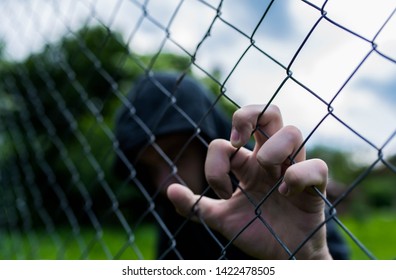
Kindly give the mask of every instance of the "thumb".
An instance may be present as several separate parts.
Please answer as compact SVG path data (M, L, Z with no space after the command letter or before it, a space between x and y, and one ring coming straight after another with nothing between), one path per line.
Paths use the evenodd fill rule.
M202 221L215 230L219 230L219 221L216 209L217 209L216 205L222 202L218 200L199 195L194 194L188 187L178 184L173 184L168 187L167 191L167 195L169 199L175 207L177 212L182 216L187 217L196 222Z

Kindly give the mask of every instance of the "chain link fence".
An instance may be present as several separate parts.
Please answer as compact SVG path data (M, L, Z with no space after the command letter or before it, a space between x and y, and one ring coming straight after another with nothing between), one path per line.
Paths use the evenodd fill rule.
M288 1L178 0L166 1L144 0L99 0L25 1L0 2L0 257L6 259L218 259L249 258L233 247L232 243L211 230L205 223L195 223L178 215L161 192L170 178L181 182L175 163L191 145L209 146L205 125L219 109L230 119L235 109L248 104L276 104L282 112L285 124L295 125L301 129L309 157L323 158L329 166L330 180L326 201L328 217L353 259L391 259L395 257L396 211L396 101L395 4L391 1ZM145 76L164 98L170 96L170 90L154 73L165 71L177 72L176 89L192 77L211 92L209 108L197 119L190 115L170 97L167 109L173 108L191 128L175 158L169 157L161 146L157 134L161 127L155 126L166 114L148 105L142 110L155 119L146 124L137 114L129 93L136 91L138 77ZM143 157L136 151L126 153L116 129L121 107L142 132L146 149L152 148L159 161L165 162L171 172L159 188L153 190L148 171L135 163ZM204 185L203 194L212 196L210 188ZM276 231L273 236L285 247Z

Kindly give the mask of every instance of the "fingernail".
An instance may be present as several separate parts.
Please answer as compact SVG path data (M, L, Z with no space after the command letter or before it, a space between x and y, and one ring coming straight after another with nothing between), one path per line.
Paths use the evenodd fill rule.
M279 193L281 193L281 194L286 196L288 194L288 190L289 191L287 186L285 182L283 182L278 188Z
M240 143L240 135L238 131L234 128L232 128L230 140L231 140L231 144L235 147L239 147Z
M216 192L216 193L219 197L219 198L223 199L227 199L231 197L230 193L224 190L220 190L222 189L214 191Z

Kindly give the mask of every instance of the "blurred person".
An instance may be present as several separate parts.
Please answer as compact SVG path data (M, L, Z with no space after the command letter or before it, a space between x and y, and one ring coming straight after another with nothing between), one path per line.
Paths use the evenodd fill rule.
M313 192L312 185L325 195L327 180L327 165L319 159L306 160L303 147L295 157L296 164L291 165L288 157L298 150L302 142L302 136L298 129L290 126L283 127L282 116L276 106L271 106L258 118L264 106L254 105L241 108L234 114L232 122L217 106L213 95L193 78L172 73L156 73L143 76L139 79L128 97L128 101L117 114L116 133L121 151L136 170L136 177L146 188L155 201L155 208L166 228L159 232L158 257L162 259L250 259L254 258L273 259L290 258L285 250L256 216L254 203L259 203L283 175L285 179L259 208L262 217L292 252L317 227L325 221L325 207L323 199ZM296 254L297 259L347 259L348 250L331 219L325 226L320 227ZM127 164L118 157L115 167L116 173L124 179L129 175ZM268 134L269 139L258 132L254 133L255 145L252 149L248 143L253 129L258 126ZM233 187L231 180L240 182L238 188ZM250 222L249 226L239 235L240 231ZM229 240L233 240L232 245L226 246ZM245 197L246 192L250 197L250 201Z

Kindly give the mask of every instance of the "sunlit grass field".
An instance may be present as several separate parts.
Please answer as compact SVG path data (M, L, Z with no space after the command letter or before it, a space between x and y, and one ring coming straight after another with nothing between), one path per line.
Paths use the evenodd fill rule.
M149 225L140 226L135 232L133 237L129 238L125 231L120 228L109 227L102 230L102 232L98 232L93 229L81 229L78 234L73 234L70 230L62 229L57 230L58 236L56 237L42 230L26 234L17 233L7 234L0 232L0 259L65 259L69 260L88 259L93 260L116 259L155 259L156 231L154 227Z
M378 259L383 260L391 260L396 259L396 213L385 212L387 213L377 213L369 216L363 215L363 218L358 219L351 217L342 217L341 220L359 241ZM346 239L350 246L351 250L351 258L353 259L362 260L369 259L367 255L347 236Z
M134 231L134 237L128 239L127 233L119 228L104 228L102 232L98 232L92 229L82 229L78 235L74 234L67 230L57 229L58 234L57 238L44 231L35 231L29 234L12 233L0 231L0 259L67 259L71 260L84 259L98 260L109 259L155 259L156 235L156 230L154 226L144 225ZM340 218L343 223L366 248L378 259L387 260L396 258L396 215L391 213L381 214L377 214L357 219L353 217L344 216ZM351 259L363 260L368 259L367 255L346 235L346 240L351 247Z

